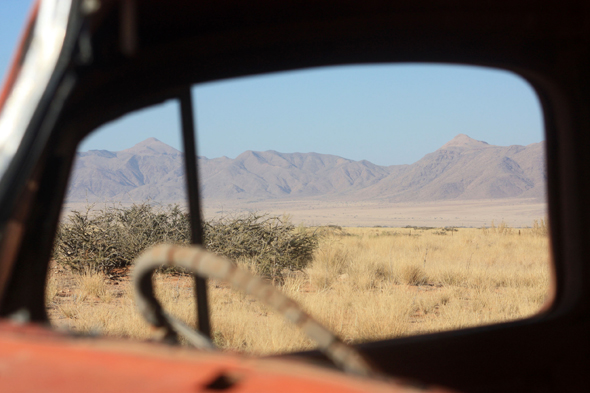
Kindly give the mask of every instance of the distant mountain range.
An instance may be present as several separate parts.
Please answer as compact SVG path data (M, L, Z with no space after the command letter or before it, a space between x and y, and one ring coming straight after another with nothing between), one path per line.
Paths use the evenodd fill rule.
M541 201L545 198L546 176L544 157L544 142L521 146L495 146L460 134L439 149L411 165L378 166L366 160L355 161L332 155L313 153L290 153L246 151L234 159L224 157L211 159L198 157L203 198L214 200L242 200L257 201L269 199L300 199L381 200L390 202L514 198L534 198ZM183 201L185 197L185 183L181 152L154 138L150 138L130 148L116 152L97 150L78 153L67 197L68 202L100 201L139 202L148 199L170 203Z

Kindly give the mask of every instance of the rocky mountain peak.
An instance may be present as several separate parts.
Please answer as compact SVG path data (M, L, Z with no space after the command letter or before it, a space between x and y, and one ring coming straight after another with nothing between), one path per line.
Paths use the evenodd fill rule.
M127 149L123 150L119 153L126 153L136 155L160 155L164 154L171 155L178 155L182 153L180 151L168 145L153 137L151 137Z
M441 147L441 149L451 149L455 148L466 149L479 149L483 148L492 147L487 142L481 141L476 140L464 134L458 134L458 135Z

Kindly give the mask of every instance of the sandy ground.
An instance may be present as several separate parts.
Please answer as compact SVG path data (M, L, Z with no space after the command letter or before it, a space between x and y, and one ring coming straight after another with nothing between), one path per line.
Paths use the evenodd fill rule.
M532 226L533 220L545 218L547 214L547 205L534 200L522 199L498 200L448 201L421 203L336 202L312 200L304 201L271 201L243 203L212 201L204 201L204 215L207 220L216 216L250 211L267 212L274 215L289 214L294 222L312 226L333 224L343 226L376 226L403 227L408 225L441 227L448 226L475 227L490 226L493 219L496 225L503 221L512 227L521 227Z
M203 213L206 220L225 215L242 214L248 212L257 212L275 215L289 215L294 223L313 226L322 225L359 226L364 227L380 226L389 227L422 226L443 227L447 226L474 227L490 226L493 220L496 225L503 221L511 227L523 227L532 226L533 220L547 217L547 205L532 199L496 199L490 200L445 201L419 203L350 202L340 201L308 200L242 201L227 201L205 200L203 204ZM64 215L73 210L85 210L86 203L70 203L64 205ZM95 204L96 209L115 205L112 203Z

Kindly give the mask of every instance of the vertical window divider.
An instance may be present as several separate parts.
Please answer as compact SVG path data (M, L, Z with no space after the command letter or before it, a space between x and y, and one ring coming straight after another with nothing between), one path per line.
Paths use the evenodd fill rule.
M196 139L192 97L190 86L188 86L180 92L178 96L180 103L184 157L186 180L187 178L187 186L189 213L189 223L191 231L191 244L199 245L203 245L203 232L201 212L198 171ZM195 298L198 330L206 336L211 338L211 330L208 300L207 279L194 275L195 289Z

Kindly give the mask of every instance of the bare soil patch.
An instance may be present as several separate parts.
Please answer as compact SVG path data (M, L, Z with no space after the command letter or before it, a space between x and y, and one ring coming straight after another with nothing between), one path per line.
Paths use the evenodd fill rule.
M393 203L373 201L286 200L249 202L243 201L224 201L204 200L204 214L207 219L222 215L259 211L267 212L273 215L288 214L295 223L312 226L323 225L357 226L362 227L380 226L389 227L422 226L443 227L447 226L466 227L474 227L491 226L493 220L497 224L503 221L511 227L530 227L533 220L547 217L547 204L534 199L494 199L488 200L443 201L416 203Z

